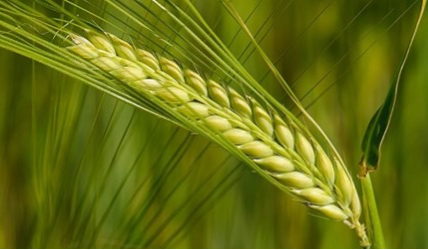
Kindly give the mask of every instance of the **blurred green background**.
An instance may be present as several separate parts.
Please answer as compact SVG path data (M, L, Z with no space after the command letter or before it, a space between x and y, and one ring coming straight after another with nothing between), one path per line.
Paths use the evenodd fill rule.
M224 248L355 248L359 245L353 231L344 225L311 215L308 209L274 187L217 145L201 137L126 104L36 62L2 49L0 57L0 247L13 248L42 247L79 247ZM384 98L396 74L412 32L420 3L412 0L346 1L234 0L233 3L262 47L311 113L330 137L356 178L361 143L367 123ZM390 248L428 248L428 218L428 97L428 45L428 20L424 18L403 76L396 112L383 148L381 167L372 176L387 244ZM292 110L285 94L249 43L248 39L218 1L212 0L193 1L208 23L253 76L273 95ZM117 25L134 25L131 20L120 20L120 14L107 9L104 1L93 1L87 10L99 13ZM207 66L208 74L216 74L215 66ZM163 15L158 15L158 22L168 19ZM85 6L86 1L70 1ZM141 1L150 8L150 1ZM119 1L131 5L131 1Z

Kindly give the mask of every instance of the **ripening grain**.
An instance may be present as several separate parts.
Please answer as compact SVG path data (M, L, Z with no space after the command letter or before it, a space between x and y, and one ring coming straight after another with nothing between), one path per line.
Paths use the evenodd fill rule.
M359 222L361 206L354 184L349 174L339 160L327 153L314 138L287 118L265 108L253 98L242 95L232 88L210 79L206 79L191 70L181 68L178 64L171 60L134 47L113 35L109 34L103 35L88 31L88 39L75 35L71 35L75 45L67 48L144 96L157 99L167 105L171 111L188 119L220 136L233 145L278 182L286 190L304 204L330 219L344 222L351 227L355 227L363 245L368 245L363 225Z

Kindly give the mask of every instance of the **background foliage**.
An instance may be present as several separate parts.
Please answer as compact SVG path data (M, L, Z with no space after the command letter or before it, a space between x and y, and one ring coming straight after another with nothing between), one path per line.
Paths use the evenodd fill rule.
M4 50L0 50L0 171L0 247L117 247L318 248L358 247L355 235L343 225L310 215L309 210L272 186L215 144L126 104L38 63ZM366 1L282 1L234 0L234 4L261 45L310 112L325 130L347 162L351 172L356 176L362 138L369 119L382 102L403 55L418 11L418 2L398 0ZM395 248L427 248L428 217L427 150L428 99L427 74L428 56L428 24L425 18L405 70L396 112L390 132L386 139L380 168L373 176L380 214L388 246ZM248 39L218 1L193 1L208 23L243 64L266 89L289 108L293 108L272 76L266 73L266 67L248 43ZM71 1L107 18L124 29L133 22L120 19L120 13L106 9L104 1ZM147 16L157 23L160 30L166 17L160 13L156 18ZM206 73L216 75L215 66L206 66ZM54 18L57 14L41 9Z

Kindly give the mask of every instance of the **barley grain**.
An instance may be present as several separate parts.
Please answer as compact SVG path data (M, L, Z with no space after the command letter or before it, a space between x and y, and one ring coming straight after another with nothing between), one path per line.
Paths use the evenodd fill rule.
M255 159L253 160L256 164L260 165L263 168L274 173L284 173L289 172L294 170L294 166L292 162L288 159L282 156L276 155L259 159Z
M234 144L237 145L248 143L255 140L255 139L251 134L251 133L245 130L237 128L233 128L227 131L222 134L223 136Z

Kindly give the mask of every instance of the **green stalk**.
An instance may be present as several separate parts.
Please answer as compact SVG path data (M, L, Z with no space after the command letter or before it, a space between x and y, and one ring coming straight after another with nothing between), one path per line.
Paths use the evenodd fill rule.
M384 107L389 108L383 119L387 119L386 123L383 121L386 125L380 135L380 139L377 143L369 142L369 148L376 148L375 156L376 160L374 164L367 161L364 157L361 163L360 162L362 171L360 175L362 176L361 181L363 193L363 201L365 210L366 224L370 240L373 248L380 249L386 248L384 237L378 211L374 193L370 177L368 172L375 170L379 160L379 154L380 146L387 132L394 108L397 96L399 84L404 67L406 63L418 29L426 6L427 0L421 0L421 4L419 14L409 43L399 69L397 79L392 86L384 105L386 106L380 108L380 113L382 113ZM378 130L381 123L382 122L376 121L375 125ZM376 118L380 120L380 117Z
M377 249L385 249L386 247L384 237L377 207L377 205L370 177L368 174L365 178L361 179L362 188L363 194L363 200L366 216L366 222L367 228L371 243L371 247Z

